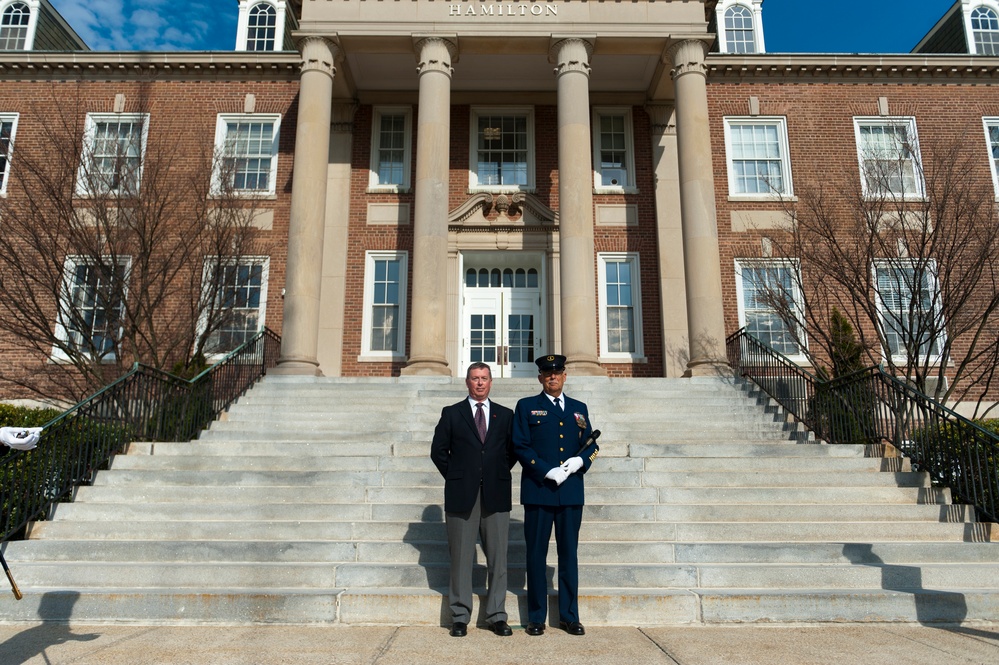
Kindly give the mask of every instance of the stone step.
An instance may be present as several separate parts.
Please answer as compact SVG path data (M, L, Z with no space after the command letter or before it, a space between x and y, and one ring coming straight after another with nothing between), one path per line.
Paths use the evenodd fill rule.
M643 504L584 505L584 521L689 522L807 522L815 523L874 522L961 523L974 521L974 511L970 506L938 504L767 504L696 505L684 504L659 505ZM441 505L397 504L351 504L291 502L279 503L241 501L225 505L225 518L233 520L286 520L293 516L296 520L315 521L330 519L334 515L341 520L399 521L441 523L444 519ZM50 522L39 522L38 527L62 521L104 521L117 520L140 521L197 520L212 519L215 514L184 503L110 503L90 501L82 495L76 502L59 504ZM514 504L511 514L511 520L523 522L523 506Z
M177 624L224 625L238 623L259 623L377 625L449 625L446 597L439 590L377 589L255 589L203 588L188 590L153 590L118 587L81 591L42 587L26 590L24 600L5 610L7 620L33 622L43 615L54 621ZM627 591L608 587L580 593L579 608L588 626L641 626L770 622L801 622L803 616L814 622L908 622L937 623L990 622L999 612L999 594L972 588L941 591L932 589L764 590L748 588L717 590L653 589ZM526 596L508 593L507 608L514 626L526 623ZM552 608L557 601L553 592L548 601ZM480 595L474 604L477 610L484 599Z
M306 520L254 520L204 519L163 523L148 521L59 521L38 523L31 529L31 537L37 539L89 540L95 539L197 541L387 541L429 541L447 543L446 529L443 523ZM632 522L590 521L580 532L580 542L614 541L631 543L692 542L832 542L946 541L987 542L992 540L991 525L975 523L865 522L838 523L782 522L741 522L679 523L663 521L644 523ZM510 537L513 543L524 541L516 522Z

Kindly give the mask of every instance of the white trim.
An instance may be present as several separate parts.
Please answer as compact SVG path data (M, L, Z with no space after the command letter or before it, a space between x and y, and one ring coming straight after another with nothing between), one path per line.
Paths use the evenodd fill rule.
M74 269L79 265L93 263L88 256L70 255L64 259L62 281L58 306L56 316L54 334L57 339L65 345L69 345L69 333L66 326L67 313L72 307L70 290L73 285L71 281ZM124 267L124 284L122 290L123 302L121 306L125 307L132 260L132 256L118 256L118 264ZM51 354L51 360L55 362L69 362L71 357L58 345L54 345ZM113 351L102 357L102 362L113 362L117 359ZM119 328L119 340L123 332L123 328Z
M0 113L0 122L10 122L12 125L10 135L10 144L7 154L3 156L6 161L4 170L0 175L0 196L5 196L8 190L10 179L12 157L14 152L17 128L19 117L19 113Z
M117 192L118 195L126 195L130 193L136 195L141 191L141 186L150 119L150 115L146 113L88 113L86 117L81 160L78 170L75 191L77 196L81 198L89 198L112 193L115 190L92 191L88 188L90 184L98 185L97 177L88 171L88 163L92 156L95 146L97 125L103 123L141 123L141 130L139 162L136 184L134 192Z
M411 188L412 140L412 106L377 106L372 110L371 149L369 161L369 181L368 188L369 192L408 192ZM381 135L380 128L380 121L383 116L397 116L401 114L404 118L404 140L403 173L401 183L381 183L378 174L380 164L377 160L379 155Z
M199 340L205 334L206 324L206 310L208 299L215 298L217 294L206 292L211 286L206 281L212 264L220 259L230 264L241 265L262 265L261 276L260 301L257 309L258 315L257 333L266 326L266 312L270 257L265 255L256 255L254 256L232 257L204 257L202 283L202 300L204 304L199 317L197 333ZM230 351L225 351L218 353L212 353L205 356L208 361L216 361L225 356Z
M727 116L723 118L724 124L724 135L726 154L726 164L729 198L738 197L743 200L771 200L780 198L787 199L794 195L787 126L787 118L783 116ZM782 171L781 176L784 188L780 191L771 190L766 192L736 192L736 185L737 180L733 165L732 126L757 125L776 126L780 155L779 159Z
M940 323L940 329L938 337L933 343L938 350L946 345L946 323L942 321L941 306L941 296L938 278L936 261L932 259L885 258L876 260L871 265L878 314L883 331L887 334L887 328L884 317L884 305L879 286L878 275L879 267L899 268L924 262L923 274L928 280L927 288L931 293L931 300L937 311L931 314L934 322ZM891 353L890 349L881 348L882 357L890 357L892 361L897 364L920 363L924 362L939 363L941 359L939 352L934 354L922 355L912 361L905 355Z
M853 116L860 179L864 196L870 198L881 196L893 198L898 196L891 191L879 192L872 192L868 190L868 180L866 176L865 161L862 151L861 127L904 127L906 131L906 141L911 149L913 168L913 175L916 192L905 191L901 192L901 200L922 200L925 195L925 189L915 116Z
M999 2L992 0L961 0L962 8L961 7L966 42L969 55L979 55L974 32L971 21L971 15L974 10L980 7L990 9L999 19ZM985 57L992 57L989 54Z
M361 354L358 358L358 362L386 362L406 359L406 332L408 269L408 252L391 250L368 250L365 255L364 287L362 325ZM374 303L374 269L376 260L399 260L399 302L397 339L398 348L394 350L372 350L371 345L373 307Z
M988 154L988 161L994 189L995 195L999 200L999 170L996 163L999 156L993 157L993 148L990 133L990 126L999 130L999 116L983 116L982 120L985 137L985 143ZM999 141L997 141L996 148L999 152Z
M735 275L739 328L747 327L747 323L743 269L752 267L779 268L790 270L794 273L792 284L794 298L799 320L804 322L804 307L802 295L799 288L800 276L800 264L798 260L785 258L775 259L749 258L738 258L734 259L735 267ZM792 354L784 354L790 359L799 364L811 364L804 350L808 348L808 339L806 331L802 330L797 333L801 343L797 345L797 352Z
M7 8L12 5L19 2L26 5L29 10L29 18L25 35L25 40L23 50L34 50L34 39L37 31L38 19L40 12L40 0L10 0L6 2L0 2L0 18Z
M276 186L279 152L279 146L281 114L274 114L219 113L217 117L215 144L215 157L212 176L212 195L219 195L221 191L219 170L222 162L226 157L225 148L229 122L247 122L272 123L273 127L270 170L268 180L268 186L266 190L237 189L233 186L232 193L238 196L252 197L272 196L276 194Z
M645 362L642 315L640 255L636 252L605 252L597 254L599 320L600 362ZM631 267L631 291L633 318L634 352L610 351L608 343L608 324L606 267L608 263L628 263Z
M594 191L598 194L621 193L638 193L635 172L633 121L631 107L592 107L592 134L591 138L593 171L594 175ZM626 175L625 182L614 185L603 185L603 174L601 168L601 132L600 121L603 116L614 116L623 117L624 123L623 129L625 137L625 163Z
M469 138L469 192L507 193L520 191L533 192L536 186L535 163L535 124L534 107L515 106L483 107L475 106L470 109ZM510 117L526 117L527 149L526 147L527 184L523 186L515 185L480 185L478 181L478 118L485 115L490 115Z

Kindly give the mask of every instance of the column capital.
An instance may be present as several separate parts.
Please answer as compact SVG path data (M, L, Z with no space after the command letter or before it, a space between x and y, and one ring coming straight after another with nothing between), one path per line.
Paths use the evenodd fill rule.
M589 60L594 48L593 43L594 39L575 37L564 38L552 37L549 49L549 61L556 64L554 71L556 77L569 72L581 72L589 77L590 67Z
M324 37L314 36L307 36L297 41L297 46L302 54L302 62L299 69L303 75L309 71L316 71L324 73L333 78L336 73L336 62L342 59L343 54L339 46L334 42Z
M420 75L433 71L440 72L450 77L453 73L452 64L458 62L458 47L456 35L414 35L413 40L418 62L417 70Z
M332 113L332 131L340 133L351 133L353 130L353 118L359 106L357 102L351 101L346 101L342 102L334 102L331 107Z
M669 135L676 135L675 104L657 103L649 102L643 108L650 117L652 130L657 133Z
M707 69L705 59L709 45L705 42L698 39L684 39L673 44L664 52L663 62L672 66L671 71L671 78L675 80L679 77L691 73L697 73L706 77Z

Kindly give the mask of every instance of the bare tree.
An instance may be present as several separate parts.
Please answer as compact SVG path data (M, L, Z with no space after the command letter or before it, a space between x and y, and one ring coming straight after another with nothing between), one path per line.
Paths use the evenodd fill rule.
M837 190L822 181L799 186L797 201L784 200L787 223L783 229L763 232L770 255L786 261L762 261L753 285L760 301L773 312L781 332L827 376L837 352L837 327L830 324L835 309L853 326L869 365L883 363L887 370L941 401L975 403L975 416L983 416L994 404L994 385L999 358L999 241L993 184L982 176L980 156L963 143L939 146L921 153L905 127L889 125L861 149L861 179L847 177L855 186ZM788 259L797 262L793 270L786 269Z
M234 299L225 295L226 279L244 257L265 252L253 223L257 210L255 198L247 198L236 185L237 172L244 164L230 151L216 149L208 129L184 145L161 134L150 139L149 102L141 93L131 112L88 117L82 84L74 84L75 98L68 100L66 84L59 87L56 115L37 110L20 123L41 133L29 143L13 145L11 179L7 198L0 200L0 332L38 360L38 366L0 369L0 380L43 398L73 400L95 391L138 361L160 369L184 368L201 361L233 316Z

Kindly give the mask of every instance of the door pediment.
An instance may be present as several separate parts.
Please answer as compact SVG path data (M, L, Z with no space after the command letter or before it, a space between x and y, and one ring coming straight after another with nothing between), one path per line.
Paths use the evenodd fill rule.
M558 228L558 213L551 209L532 194L521 192L494 194L486 192L479 192L472 195L462 204L449 212L448 225L450 230L477 228L514 229L548 231Z

